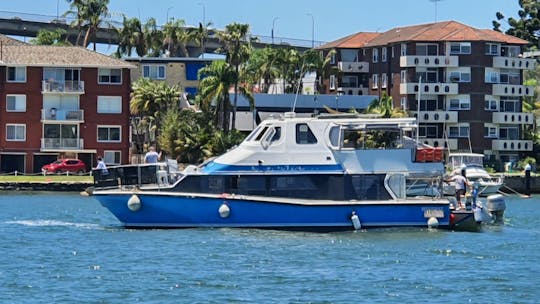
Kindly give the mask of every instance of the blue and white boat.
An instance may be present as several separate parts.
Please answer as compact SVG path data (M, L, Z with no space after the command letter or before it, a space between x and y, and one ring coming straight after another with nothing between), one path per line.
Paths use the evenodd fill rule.
M449 199L425 196L415 197L407 196L407 183L416 178L441 180L445 169L441 161L417 161L416 142L409 137L417 127L415 118L378 118L356 115L324 115L306 118L295 117L294 113L287 113L281 117L265 120L239 145L226 153L199 166L189 166L181 171L172 170L168 164L119 166L110 168L106 179L97 178L93 196L127 227L153 228L208 227L251 227L255 228L340 230L382 227L428 226L453 229L461 226L478 227L480 219L475 219L473 210L454 210Z

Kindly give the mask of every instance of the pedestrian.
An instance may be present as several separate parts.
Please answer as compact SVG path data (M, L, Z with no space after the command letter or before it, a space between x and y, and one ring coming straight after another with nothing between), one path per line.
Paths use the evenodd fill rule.
M161 158L161 152L159 153L156 152L154 147L152 145L149 149L149 151L145 154L144 161L146 163L157 163Z
M526 197L530 197L531 195L531 168L532 170L530 163L527 162L527 163L524 169L525 177L525 195Z
M98 160L97 165L95 169L96 171L99 170L99 172L102 174L100 175L104 175L108 174L108 171L105 163L101 156L96 159Z

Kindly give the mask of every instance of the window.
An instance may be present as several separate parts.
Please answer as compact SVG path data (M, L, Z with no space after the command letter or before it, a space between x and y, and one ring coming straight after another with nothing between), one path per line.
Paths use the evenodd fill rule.
M342 77L341 86L344 87L350 87L357 88L358 86L358 77L356 76L344 76Z
M121 164L121 152L119 151L111 151L105 150L104 153L104 161L106 164L110 164L117 165Z
M500 101L500 111L503 112L521 112L521 108L519 99L515 97L511 97L503 96Z
M26 110L26 95L7 95L6 100L6 111L9 112L25 112Z
M408 108L408 106L407 97L401 97L400 101L400 105L402 110L407 110Z
M519 140L519 132L518 127L500 127L499 132L499 138L505 140Z
M471 43L469 42L451 42L450 45L450 54L471 54Z
M459 137L469 137L469 125L467 124L459 124L456 126L450 126L449 129L449 137L454 137L452 138Z
M449 77L451 82L470 82L471 78L471 77L470 73L466 72L458 71L453 71L449 73Z
M337 53L333 52L332 53L330 59L330 64L335 64L336 60L335 55Z
M164 65L143 65L143 77L153 79L162 80L166 78L166 66Z
M7 70L7 81L10 82L26 82L26 67L8 67Z
M341 57L341 61L346 62L358 62L358 51L355 49L344 49L340 50Z
M484 127L484 137L487 138L497 138L497 129L496 127L492 125L486 124Z
M430 68L420 67L416 69L416 82L419 82L421 76L421 82L424 83L435 83L439 82L438 79L438 72L437 68Z
M375 48L373 50L373 57L372 55L373 59L372 57L373 63L379 62L378 61L378 56L379 58L378 50L379 49Z
M121 142L121 127L119 126L98 126L98 142Z
M372 88L374 89L378 88L378 76L377 74L373 74L372 77Z
M122 113L122 100L121 96L98 96L97 103L97 113L117 114Z
M498 55L499 53L499 44L491 43L486 43L485 46L485 54L488 55Z
M400 82L403 83L407 83L407 71L405 70L401 70L400 73L400 79L401 77Z
M520 78L520 72L513 70L502 69L500 72L500 79L499 83L509 84L516 85L521 85Z
M381 60L382 62L386 62L387 60L387 48L383 47L382 49Z
M484 109L488 111L497 111L498 109L498 102L494 97L490 95L486 95L485 98L485 105Z
M438 46L437 44L417 43L416 46L416 55L433 56L439 55L438 54Z
M24 124L7 124L6 127L6 140L9 141L25 141L26 139L26 125Z
M436 125L427 125L421 124L418 129L419 135L420 137L431 138L438 138L438 129Z
M485 73L485 83L499 83L499 72L495 70L490 68L486 68Z
M121 69L99 69L98 72L98 83L101 84L122 84Z
M501 56L508 57L519 57L521 50L520 46L513 45L515 46L501 46L500 48Z
M382 77L381 82L381 86L382 88L386 88L387 86L387 74L385 73L383 73L381 79Z
M296 127L296 143L299 144L313 144L317 143L317 140L307 124L301 123L303 124L297 124Z
M461 95L463 96L458 96L450 99L449 102L449 110L470 110L470 100L467 96Z
M329 89L331 90L335 90L336 88L336 86L335 75L330 75L329 84Z
M406 56L407 54L407 45L404 43L402 43L401 46L400 55L402 56Z

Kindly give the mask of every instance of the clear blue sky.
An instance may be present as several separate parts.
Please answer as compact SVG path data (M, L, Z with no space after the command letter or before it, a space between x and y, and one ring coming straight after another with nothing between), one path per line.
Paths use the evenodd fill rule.
M211 21L217 29L233 22L248 23L253 34L270 36L274 23L274 36L310 40L312 36L312 24L315 41L331 41L355 32L364 31L385 31L394 27L428 23L436 21L454 20L478 28L492 28L491 22L495 17L495 12L500 11L507 17L511 16L516 17L519 8L518 0L370 0L337 0L331 1L309 0L194 0L190 1L156 0L110 0L109 10L119 18L122 12L129 17L138 17L144 21L151 17L156 18L159 24L165 23L167 16L185 20L188 25L197 25L203 18L203 10L206 22ZM0 10L54 16L68 10L69 6L66 0L2 0Z

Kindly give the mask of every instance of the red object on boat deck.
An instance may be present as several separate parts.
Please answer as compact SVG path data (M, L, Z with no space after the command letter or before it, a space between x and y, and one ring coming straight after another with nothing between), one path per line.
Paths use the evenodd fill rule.
M443 160L443 148L441 147L434 147L432 148L418 148L416 152L416 161L419 162L442 162Z

